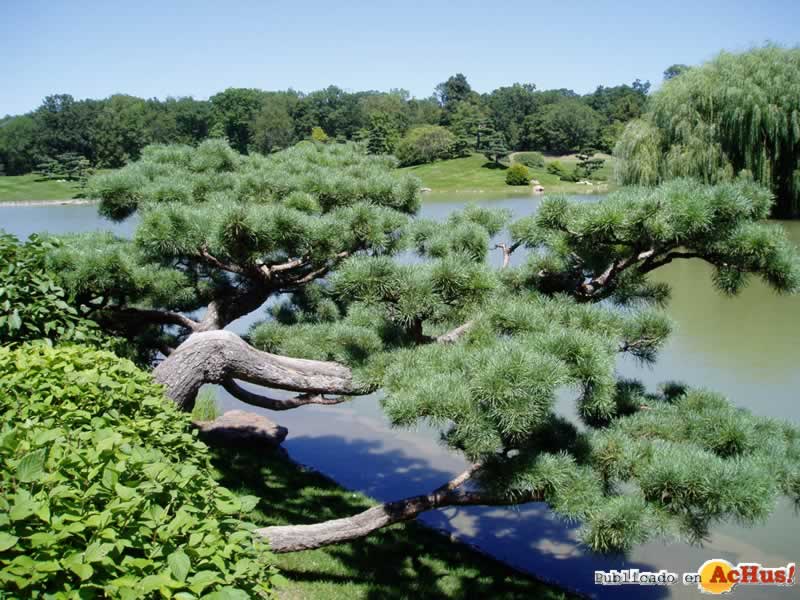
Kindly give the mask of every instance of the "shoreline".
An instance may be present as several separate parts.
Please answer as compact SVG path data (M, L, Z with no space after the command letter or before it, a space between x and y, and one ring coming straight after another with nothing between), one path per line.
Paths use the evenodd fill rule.
M97 203L97 200L91 199L64 199L62 200L0 200L0 208L6 206L36 206L59 205L80 205L93 204Z

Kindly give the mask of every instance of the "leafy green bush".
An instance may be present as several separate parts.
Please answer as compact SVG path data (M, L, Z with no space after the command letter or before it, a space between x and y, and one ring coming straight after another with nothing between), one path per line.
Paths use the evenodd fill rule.
M55 242L32 236L26 243L21 243L13 236L0 232L0 343L9 344L44 338L54 340L97 341L101 334L94 323L81 317L77 310L68 303L69 298L63 289L55 283L45 267L45 255L55 246Z
M567 171L562 164L558 160L554 160L554 161L547 163L546 169L547 173L561 177L565 175Z
M514 163L506 172L505 180L507 185L518 186L527 185L530 181L530 174L528 169L524 164Z
M268 596L277 575L266 553L240 518L256 505L256 497L239 497L215 483L210 474L209 451L189 430L189 418L163 397L160 387L130 362L107 352L76 345L51 347L42 343L0 348L0 458L0 486L0 587L13 596L32 598L152 597L236 599Z
M395 154L403 166L433 162L437 160L450 158L457 156L459 152L463 152L463 144L454 134L444 127L431 125L427 125L412 129L398 143Z
M545 164L543 155L539 152L519 152L514 155L513 159L515 163L519 163L527 167L535 169L544 168Z
M560 175L560 179L565 182L576 182L582 179L580 175L574 168L573 170L569 170Z

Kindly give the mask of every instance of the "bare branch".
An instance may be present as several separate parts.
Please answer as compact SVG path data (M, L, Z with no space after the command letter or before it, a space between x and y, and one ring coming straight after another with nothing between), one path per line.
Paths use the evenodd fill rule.
M503 258L502 269L507 268L510 262L510 258L512 253L520 246L519 242L513 243L515 244L508 245L504 243L498 243L492 248L497 249L501 249L503 252Z
M333 405L348 401L350 398L342 397L330 398L326 398L321 394L304 394L288 399L275 399L259 394L250 391L241 386L232 379L228 379L222 383L225 390L229 392L231 395L245 403L269 409L279 411L292 409L311 404L324 405Z
M129 320L136 320L144 322L148 324L167 325L174 325L186 328L192 331L198 331L200 328L200 323L191 319L180 313L166 310L154 309L145 309L129 307L123 308L112 308L102 309L107 311L115 318Z
M303 266L308 260L307 255L299 258L282 263L271 265L262 265L260 269L267 277L271 277L275 273L277 273Z
M640 261L646 260L652 257L656 253L655 249L650 249L613 262L608 266L604 272L588 281L581 283L579 293L586 299L596 298L601 292L613 289L613 283L617 276L623 271Z
M199 249L199 255L207 262L213 266L231 273L238 274L244 274L245 270L238 265L231 263L227 263L220 260L209 253L208 248L204 246Z
M453 506L471 506L475 505L500 506L525 503L544 500L540 493L530 493L513 497L495 495L480 491L464 491L448 488L449 483L430 493L381 504L356 515L315 524L303 525L274 526L257 529L256 533L268 539L272 552L283 553L311 549L363 537L374 531L395 523L412 520L425 511Z
M437 343L454 343L469 331L474 325L474 321L468 321L463 324L435 338Z
M483 465L480 463L473 463L464 471L449 481L434 490L434 494L440 494L452 491L460 487L470 480L473 476Z

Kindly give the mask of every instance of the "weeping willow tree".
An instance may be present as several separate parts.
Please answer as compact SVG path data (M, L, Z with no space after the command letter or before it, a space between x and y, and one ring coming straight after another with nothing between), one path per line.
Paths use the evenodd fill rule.
M703 538L714 523L731 519L754 524L767 515L780 495L800 501L800 430L785 422L752 416L714 393L670 384L657 392L616 376L615 363L624 354L652 363L672 328L657 306L668 298L668 286L649 280L648 274L674 261L699 260L713 266L713 281L724 293L735 294L754 276L781 293L800 287L799 257L780 229L760 223L770 212L772 194L749 180L710 185L682 179L654 188L627 188L596 203L547 198L535 215L514 221L505 212L474 208L455 213L444 224L417 218L419 181L397 174L390 158L363 156L350 146L305 144L267 157L238 155L218 140L197 147L150 147L139 162L92 181L103 214L119 220L136 213L140 219L132 240L97 233L66 237L48 258L62 285L106 328L164 356L152 374L181 409L190 410L203 383L219 384L244 403L276 411L339 403L381 389L383 409L397 428L425 422L439 429L443 443L471 464L464 472L427 493L385 503L350 517L313 524L294 524L258 529L276 552L296 551L365 536L378 529L441 507L545 502L560 515L584 522L584 542L598 551L618 551L658 535ZM226 329L234 320L263 308L262 319L244 338ZM570 420L555 409L559 393L573 398L580 420ZM506 242L494 243L505 229Z
M771 188L777 197L773 216L800 217L800 48L786 49L775 46L768 46L740 54L723 53L713 60L667 81L661 90L651 97L649 111L643 119L629 124L614 151L617 158L617 177L621 183L650 185L673 177L692 176L709 183L727 181L742 173Z

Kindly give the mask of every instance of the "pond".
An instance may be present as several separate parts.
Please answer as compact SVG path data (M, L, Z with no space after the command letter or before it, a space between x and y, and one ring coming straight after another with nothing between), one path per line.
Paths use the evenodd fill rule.
M779 297L755 280L737 299L725 298L710 285L710 267L695 260L672 263L654 275L673 286L673 296L667 308L678 327L654 368L644 368L632 361L622 360L617 368L622 375L639 378L651 386L670 378L724 393L737 404L756 413L800 422L796 401L800 380L796 350L800 334L800 297ZM514 566L570 588L601 598L698 598L698 590L678 584L668 589L632 586L602 588L593 584L594 569L636 568L646 570L695 571L708 558L724 558L732 562L759 562L777 567L797 558L800 521L789 504L782 504L762 527L746 529L731 524L716 528L703 547L675 544L652 543L637 547L627 558L594 556L576 543L576 527L554 519L544 506L535 504L513 509L477 508L447 509L424 515L424 522L450 532ZM448 452L429 429L393 431L382 414L375 395L332 407L309 406L279 414L276 420L290 429L285 446L295 460L320 470L350 489L362 491L383 501L429 491L465 468L464 460ZM128 236L135 225L132 221L114 226L98 217L94 206L0 207L0 228L22 237L36 231L66 232L111 229ZM539 197L490 198L474 196L427 201L421 215L440 220L472 199L485 206L510 208L516 217L536 211ZM796 595L796 588L747 588L746 598L788 598ZM800 244L800 222L782 222L793 241ZM242 332L260 316L256 313L232 324L231 328ZM243 408L239 402L220 392L223 408ZM568 412L571 408L566 402L558 409ZM596 201L591 197L579 197L579 201Z

